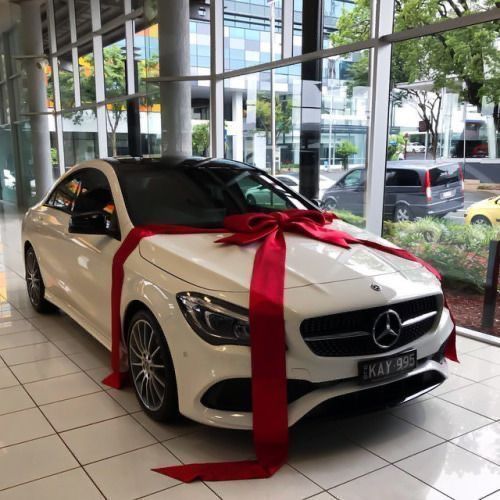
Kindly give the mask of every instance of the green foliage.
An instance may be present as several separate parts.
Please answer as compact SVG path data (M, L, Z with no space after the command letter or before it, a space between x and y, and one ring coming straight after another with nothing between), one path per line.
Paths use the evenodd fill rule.
M277 143L280 136L284 139L285 134L289 133L292 128L292 101L291 97L281 97L277 95L275 97L275 106L276 118L275 122L276 138ZM271 133L271 100L269 95L259 93L257 98L256 107L256 123L257 129L263 130L267 133Z
M397 245L406 249L432 264L441 273L446 284L451 287L468 289L483 292L484 286L490 239L500 239L500 228L495 228L472 225L458 225L443 219L426 218L413 222L402 222L398 223L388 222L384 223L385 237Z
M204 123L202 124L198 124L193 127L192 134L192 147L194 155L203 156L207 156L210 140L209 123Z
M437 131L441 109L440 89L445 88L457 93L468 102L481 108L483 98L495 103L500 102L500 53L496 45L500 32L500 24L491 22L394 44L391 69L393 83L412 83L420 81L433 81L433 91L409 89L400 89L395 93L396 105L408 99L415 103L421 119L427 123L431 137L431 152L436 155L438 136ZM400 31L414 27L429 24L448 17L461 17L472 13L474 9L495 7L495 0L486 0L481 3L451 0L398 0L396 4L395 31ZM337 31L331 35L331 43L336 46L368 39L370 34L370 0L356 0L354 8L350 11L344 10L337 23ZM368 74L368 64L359 60L352 63L350 71L351 82L347 86L366 85ZM495 112L496 128L500 128L499 108L497 104ZM360 57L367 58L367 54ZM462 82L466 85L462 89Z
M342 161L343 168L346 169L348 168L348 162L349 156L353 155L353 154L357 153L358 149L354 144L347 140L343 140L335 147L335 156L340 157Z
M347 157L353 154L357 153L358 149L357 148L354 144L347 140L342 140L336 147L335 152L336 156L343 158Z
M364 228L366 224L366 220L362 217L354 214L347 210L335 209L334 212L336 216L337 216L345 222L360 228Z
M388 139L387 154L387 160L398 160L399 156L404 150L404 138L402 134L398 134L396 135L390 135Z
M430 263L440 272L446 285L451 288L468 290L483 293L490 241L500 239L500 227L495 228L484 226L455 224L445 219L426 218L411 222L384 222L384 238ZM334 213L342 220L357 227L364 228L366 224L365 218L355 215L348 211L335 209Z
M55 148L51 147L50 150L51 157L51 161L52 165L58 165L58 157L57 148Z

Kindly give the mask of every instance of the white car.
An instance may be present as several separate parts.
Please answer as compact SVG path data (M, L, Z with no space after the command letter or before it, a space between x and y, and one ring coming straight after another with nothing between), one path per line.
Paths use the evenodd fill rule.
M287 349L288 417L289 426L328 400L343 408L354 402L358 410L362 404L394 404L416 396L440 384L448 377L444 349L453 327L438 280L419 264L356 244L348 250L286 232L285 320ZM250 166L226 160L164 159L93 160L77 165L67 172L40 203L29 209L24 218L22 236L25 257L27 289L33 307L41 313L59 307L109 349L111 345L110 321L112 260L124 237L136 224L177 224L209 228L220 228L226 215L256 211L244 195L252 187L272 192L275 205L262 209L267 212L285 207L316 210L314 205L296 193L284 191L268 174ZM248 316L249 286L256 246L214 245L219 234L206 234L158 235L143 239L125 262L121 309L123 341L128 348L129 368L140 405L155 419L168 420L179 412L191 419L217 427L252 429L250 385L251 377ZM340 221L333 221L332 227L384 243L381 239Z
M425 145L423 145L417 142L411 142L407 144L406 151L409 152L414 152L421 153L425 152Z

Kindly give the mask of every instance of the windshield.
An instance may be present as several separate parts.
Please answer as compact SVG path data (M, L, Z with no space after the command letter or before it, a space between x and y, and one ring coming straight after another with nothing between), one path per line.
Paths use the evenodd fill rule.
M291 192L286 191L271 178L255 169L233 168L226 166L220 167L214 165L199 167L194 166L166 167L136 166L130 168L118 168L118 176L129 215L134 225L157 224L172 224L211 228L222 227L224 216L252 212L268 212L293 208L304 209L313 207L307 206L301 199Z

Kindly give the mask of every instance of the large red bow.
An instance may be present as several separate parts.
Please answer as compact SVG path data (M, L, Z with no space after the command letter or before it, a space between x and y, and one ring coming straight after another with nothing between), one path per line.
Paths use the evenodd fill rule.
M288 434L285 336L283 299L284 291L286 248L284 233L291 232L347 249L354 244L359 244L419 263L440 279L440 275L432 266L402 249L386 246L370 240L358 239L345 232L325 227L337 218L332 214L302 210L289 210L284 212L252 213L225 217L224 228L210 230L172 225L137 227L130 232L117 252L113 261L112 298L112 364L113 372L103 383L119 388L122 384L124 373L120 372L120 355L121 333L120 304L124 273L123 264L142 238L156 234L182 234L228 232L234 233L216 241L217 243L243 245L260 243L255 256L250 286L249 317L251 336L252 400L254 445L257 459L252 461L194 464L160 468L154 470L185 482L196 480L227 480L271 477L286 461L288 453ZM454 327L444 353L448 358L457 361L455 345L455 329Z

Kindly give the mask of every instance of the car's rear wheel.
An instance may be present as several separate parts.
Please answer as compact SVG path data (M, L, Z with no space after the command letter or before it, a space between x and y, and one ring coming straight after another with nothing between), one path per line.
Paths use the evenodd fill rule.
M324 201L323 206L324 209L327 210L331 211L336 209L337 207L337 201L335 198L329 197Z
M160 421L173 421L179 416L178 407L177 387L172 359L162 329L152 314L147 310L141 310L135 314L129 324L128 333L128 346L129 368L137 398L144 411L154 419Z
M397 222L404 222L413 220L413 215L408 205L402 204L398 204L395 206L394 213L394 221Z
M482 226L491 226L491 223L487 217L480 215L475 215L471 220L471 224Z
M55 311L57 308L45 299L45 288L40 269L33 247L28 246L25 253L25 276L28 296L33 307L38 313L49 313Z

